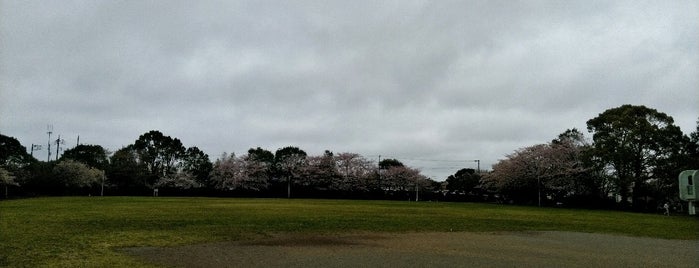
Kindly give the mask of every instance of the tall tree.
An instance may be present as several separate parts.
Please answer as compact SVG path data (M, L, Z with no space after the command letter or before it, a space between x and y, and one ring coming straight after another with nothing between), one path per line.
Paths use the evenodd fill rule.
M163 135L160 131L152 130L140 136L135 142L133 147L136 151L140 161L143 163L148 171L149 177L146 183L150 188L160 179L176 173L176 165L185 152L185 148L179 139Z
M685 139L679 127L675 126L673 118L662 112L644 106L624 105L616 108L609 109L587 122L588 131L593 133L593 155L596 162L600 165L611 171L611 177L617 193L620 197L622 204L628 204L629 196L634 202L642 196L647 194L647 181L661 179L656 177L659 166L672 164L668 162L681 152Z
M289 146L278 149L275 153L275 165L277 172L277 176L280 178L286 178L287 184L287 197L291 198L291 190L293 182L299 178L303 172L306 163L305 161L307 156L306 152L297 147Z
M138 153L133 147L133 145L129 145L114 152L110 159L110 165L106 172L110 182L115 186L118 193L126 195L140 194L144 194L146 189L148 188L147 171L144 165L138 161Z

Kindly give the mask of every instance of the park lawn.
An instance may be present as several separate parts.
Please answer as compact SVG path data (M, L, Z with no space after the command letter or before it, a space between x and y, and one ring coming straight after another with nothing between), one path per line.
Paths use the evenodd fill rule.
M55 197L0 201L0 266L60 266L121 266L144 267L149 266L120 252L121 247L157 247L209 242L259 238L281 233L309 233L320 234L362 232L430 232L569 231L613 234L670 239L699 239L699 222L696 217L644 214L608 211L544 208L468 203L334 200L272 199L126 197Z

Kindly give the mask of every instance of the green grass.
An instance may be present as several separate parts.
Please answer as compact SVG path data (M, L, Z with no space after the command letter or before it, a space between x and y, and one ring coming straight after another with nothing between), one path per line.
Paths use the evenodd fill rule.
M119 252L119 248L138 246L170 246L215 241L248 239L278 233L332 233L360 231L385 232L465 231L476 232L549 230L604 233L672 239L699 239L699 222L695 217L677 216L669 217L658 215L604 211L541 208L465 203L376 201L254 199L188 198L111 197L61 197L0 201L0 266L57 266L61 267L90 266L147 266Z

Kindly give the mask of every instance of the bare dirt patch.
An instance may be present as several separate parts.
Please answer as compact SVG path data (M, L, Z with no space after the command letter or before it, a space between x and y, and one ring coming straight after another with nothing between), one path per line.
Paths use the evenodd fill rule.
M154 264L173 267L503 267L612 267L697 267L699 263L699 240L686 241L631 237L599 234L564 232L488 233L448 233L317 235L281 235L270 238L247 241L202 244L168 248L132 248L123 250L128 254Z

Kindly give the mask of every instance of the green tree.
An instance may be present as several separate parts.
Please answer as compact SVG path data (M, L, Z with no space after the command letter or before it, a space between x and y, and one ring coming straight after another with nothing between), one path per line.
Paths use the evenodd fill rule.
M458 170L454 175L449 175L446 180L447 184L447 188L450 192L465 193L469 193L479 184L481 176L473 169L467 168Z
M405 167L405 165L403 163L396 159L383 159L385 160L381 160L379 164L379 168L384 170L388 169L392 167Z
M0 185L4 185L6 196L9 186L19 186L20 184L23 186L28 183L32 185L31 179L33 178L32 174L29 171L32 165L38 162L38 161L26 152L26 148L20 144L18 140L13 137L11 137L0 134L0 167L6 172L4 179L0 179Z
M611 182L620 198L623 206L627 205L629 196L634 204L644 196L648 195L648 182L662 180L673 181L669 178L658 178L660 168L677 164L672 162L682 150L686 143L686 138L682 133L679 127L675 126L673 118L662 112L644 106L624 105L616 108L609 109L587 122L588 131L593 133L593 142L592 153L594 161L601 167L610 171Z
M115 188L116 186L116 192L120 194L144 194L147 187L147 170L138 160L138 156L137 152L133 147L133 145L129 145L118 150L111 156L109 168L107 170L107 176Z
M71 159L85 164L92 167L104 170L109 166L108 151L99 145L79 145L75 147L67 150L66 150L60 158L64 160L67 159Z
M160 179L171 176L177 172L176 166L181 158L185 153L185 148L179 139L163 135L160 131L152 130L140 136L135 142L133 147L137 153L139 161L145 166L148 172L148 176L145 185L152 188Z
M211 173L213 166L210 160L208 155L196 147L191 147L187 149L182 157L182 171L191 175L198 184L202 186L208 185L209 174Z
M693 159L695 161L692 161L696 168L699 168L697 165L699 165L699 118L696 123L697 124L696 128L694 132L690 133L690 143L689 141L687 150Z
M270 151L258 147L256 148L250 148L248 151L248 156L249 160L254 161L264 162L269 164L271 165L273 164L275 159L275 155Z
M21 145L19 141L15 138L0 134L0 166L11 168L20 168L28 165L36 160L31 157L27 152L25 147Z

